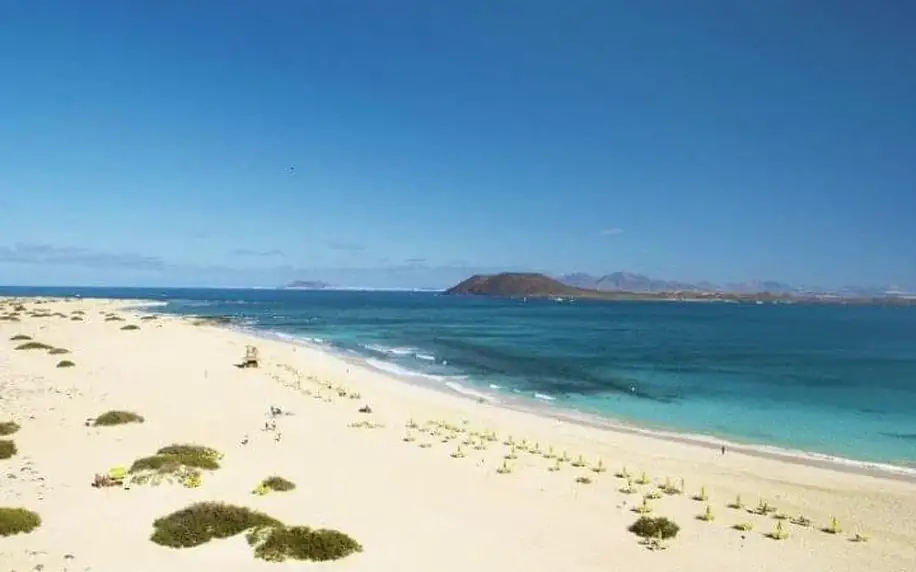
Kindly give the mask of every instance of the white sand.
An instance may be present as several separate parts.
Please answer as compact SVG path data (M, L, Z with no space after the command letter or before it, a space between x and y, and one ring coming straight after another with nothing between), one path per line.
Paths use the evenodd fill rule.
M147 571L320 569L411 572L486 571L710 571L899 572L916 570L916 484L734 453L724 455L704 447L587 427L485 404L397 381L308 347L260 339L170 316L144 322L126 310L118 313L142 329L122 332L123 322L106 322L100 312L122 308L125 302L56 300L25 306L55 312L86 311L85 321L23 315L21 322L0 321L0 422L13 419L23 427L13 436L20 454L0 463L0 506L24 506L41 514L43 525L32 533L0 538L0 572L43 570ZM242 536L187 549L169 549L149 542L153 520L198 500L216 500L256 507L288 523L340 529L363 543L364 551L336 562L271 564L256 559ZM173 442L195 442L224 452L223 468L205 475L202 488L135 486L129 490L92 488L92 475L133 461ZM682 526L666 551L649 552L626 529L638 516L629 510L652 486L637 486L641 494L623 495L621 480L612 475L624 465L657 481L685 479L688 494L651 501L655 514L669 516ZM406 420L442 419L472 429L497 431L501 440L482 452L465 446L466 458L450 458L456 446L418 433L416 443L402 442ZM601 456L609 471L599 474L565 465L559 472L547 471L554 461L521 451L511 474L497 474L509 435L584 456L591 466ZM791 516L802 513L815 522L810 529L786 523L789 538L780 542L765 537L777 520L725 508L740 492L746 505L756 506L761 496ZM84 420L111 409L134 410L147 418L144 424L99 428L84 427ZM251 491L261 479L276 473L298 484L293 492L253 496ZM15 333L73 351L58 357L43 351L15 351ZM233 368L250 342L261 348L262 368L252 371ZM262 430L271 404L293 412L277 421L282 440ZM689 498L705 485L716 520L708 524L695 518L707 505ZM308 376L362 393L361 400L340 398ZM817 530L837 516L845 532L833 536ZM347 426L360 421L383 423L384 429L355 429ZM755 523L755 530L744 534L729 527L744 520ZM866 544L848 540L857 530L872 537ZM74 360L76 368L56 369L61 358ZM304 395L303 390L320 391L329 402ZM372 405L372 415L356 412L365 402ZM591 476L593 484L575 484L579 475Z

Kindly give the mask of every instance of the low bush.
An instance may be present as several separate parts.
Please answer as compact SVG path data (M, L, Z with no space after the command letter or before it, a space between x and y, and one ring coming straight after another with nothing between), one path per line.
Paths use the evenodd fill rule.
M154 455L137 459L130 468L130 472L134 473L144 471L151 471L163 473L175 472L183 467L210 470L220 469L219 461L221 457L220 453L214 449L198 445L176 444L161 449Z
M47 351L51 355L60 355L67 354L71 353L70 350L63 348L53 348Z
M40 517L37 513L21 508L0 507L0 537L4 537L22 533L28 533L39 527L41 523Z
M76 364L72 361L68 360L62 360L55 366L58 368L68 368L75 367Z
M24 341L33 340L30 336L22 334L11 336L10 341Z
M17 453L17 449L14 441L10 440L0 440L0 460L12 458Z
M123 320L125 319L115 315L110 315L105 318L106 323L107 322L118 321L125 321Z
M361 545L349 536L336 530L324 529L314 530L305 526L287 526L267 514L244 507L214 502L199 502L154 521L151 541L157 544L174 548L196 547L215 539L228 538L247 531L246 540L254 549L255 557L271 562L279 562L289 559L308 561L327 561L340 559L363 549Z
M8 421L6 422L0 422L0 436L6 436L11 435L17 432L21 428L18 424L12 421Z
M54 347L40 342L31 341L20 345L15 348L17 350L50 350Z
M212 502L203 502L192 505L153 522L154 531L150 541L160 545L178 548L199 546L215 539L231 537L256 527L281 526L279 521L265 514L244 507Z
M83 321L83 318L80 316L71 316L70 319L72 321Z
M263 487L272 491L280 492L289 491L295 489L296 485L292 482L282 477L276 476L271 476L261 482L260 487Z
M327 561L338 560L362 550L362 546L351 537L337 530L325 529L314 530L305 526L278 526L258 528L246 535L249 543L255 547L255 557L271 562L282 562L288 559L307 561Z
M133 412L127 411L113 410L102 414L95 419L93 423L94 426L109 426L120 425L130 423L142 423L145 421L143 417Z
M149 321L158 319L158 316L154 315L145 315L140 318L141 321Z
M141 328L138 326L133 324L129 324L120 328L121 330L130 331L138 330Z
M654 517L642 516L627 529L632 533L643 538L662 539L674 538L679 533L679 526L674 522L664 517Z

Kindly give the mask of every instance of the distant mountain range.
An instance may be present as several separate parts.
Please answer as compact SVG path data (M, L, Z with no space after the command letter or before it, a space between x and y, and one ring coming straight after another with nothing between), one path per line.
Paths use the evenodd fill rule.
M298 280L290 283L281 288L288 289L316 290L329 289L334 287L326 282L318 281L312 281Z
M695 283L655 279L642 274L623 272L616 272L600 276L578 272L555 277L561 282L574 287L594 290L656 293L665 292L715 292L735 294L743 294L766 293L784 295L829 294L846 297L866 297L899 295L904 293L891 288L847 287L835 289L799 287L776 281L754 281L738 283L716 284L705 281Z

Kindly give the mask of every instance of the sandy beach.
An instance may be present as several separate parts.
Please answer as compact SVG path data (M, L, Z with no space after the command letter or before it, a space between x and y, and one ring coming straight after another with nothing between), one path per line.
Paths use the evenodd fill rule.
M0 320L0 422L15 421L19 431L0 438L14 441L18 453L0 461L0 507L22 507L40 514L41 526L29 533L0 537L0 571L68 571L276 570L290 567L353 571L576 571L705 572L711 570L804 572L916 571L916 485L910 480L797 462L731 450L723 456L717 448L579 424L467 399L404 382L308 346L261 338L189 318L147 314L127 309L137 303L99 300L0 300L0 316L16 311L17 320ZM191 548L167 548L150 541L154 520L199 501L221 501L262 511L288 524L341 530L360 543L363 550L333 562L267 562L255 557L243 534ZM201 444L221 452L220 469L203 472L200 488L171 483L94 488L92 478L174 443ZM634 512L648 493L651 515L669 517L681 528L662 550L651 550L627 529L640 515ZM108 427L85 423L110 409L137 412L145 421ZM271 474L295 482L295 490L258 495L251 491ZM260 368L238 369L247 345L258 346ZM29 341L68 350L66 354L40 349L14 349ZM682 494L657 493L666 482ZM772 508L765 514L753 513L762 501ZM780 525L785 539L768 538ZM793 523L802 515L811 521L809 527ZM739 497L747 509L728 508ZM835 520L841 530L824 532ZM66 358L74 367L56 367Z

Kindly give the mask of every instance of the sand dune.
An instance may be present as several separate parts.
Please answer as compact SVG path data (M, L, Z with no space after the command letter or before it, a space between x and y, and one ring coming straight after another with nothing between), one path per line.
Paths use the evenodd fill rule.
M144 321L121 302L90 300L27 300L16 321L0 320L0 422L14 420L21 429L1 439L14 440L19 453L0 462L0 507L24 507L39 513L43 524L31 533L0 537L0 571L57 570L271 570L301 566L348 571L641 571L916 571L916 485L910 482L803 465L732 452L724 456L709 448L598 429L506 409L407 384L305 346L263 339L173 316ZM242 535L182 550L151 543L153 520L198 501L222 501L260 510L287 523L338 529L358 540L364 550L332 563L270 563L256 558ZM94 475L131 462L171 443L197 443L223 452L220 469L202 472L202 486L134 484L128 489L90 487ZM675 487L684 482L685 493L647 501L655 514L669 517L680 525L680 533L662 551L649 551L627 528L639 516L631 510L667 479ZM802 514L813 522L806 528L784 521L785 540L767 539L779 520L726 507L739 495L752 510L762 499L792 519ZM85 421L111 409L138 412L145 422L108 427L86 426ZM279 475L297 484L293 491L253 495L252 490L268 475ZM255 370L234 368L249 343L259 346L262 366ZM17 334L71 353L52 355L46 350L14 350L26 340L10 341ZM558 456L583 457L587 465L579 468L544 456L551 446ZM620 492L627 480L614 476L625 466L632 475L634 494ZM822 532L835 516L844 530L839 535ZM13 310L15 302L0 300L0 317ZM697 519L709 506L714 518L710 523ZM851 542L856 531L869 536L869 542ZM752 531L733 530L733 524L753 523ZM56 368L61 359L73 360L75 367ZM652 484L635 484L644 471ZM285 413L272 418L269 408L278 407ZM607 471L592 471L600 458ZM693 500L703 487L707 501ZM368 403L373 413L357 411Z

